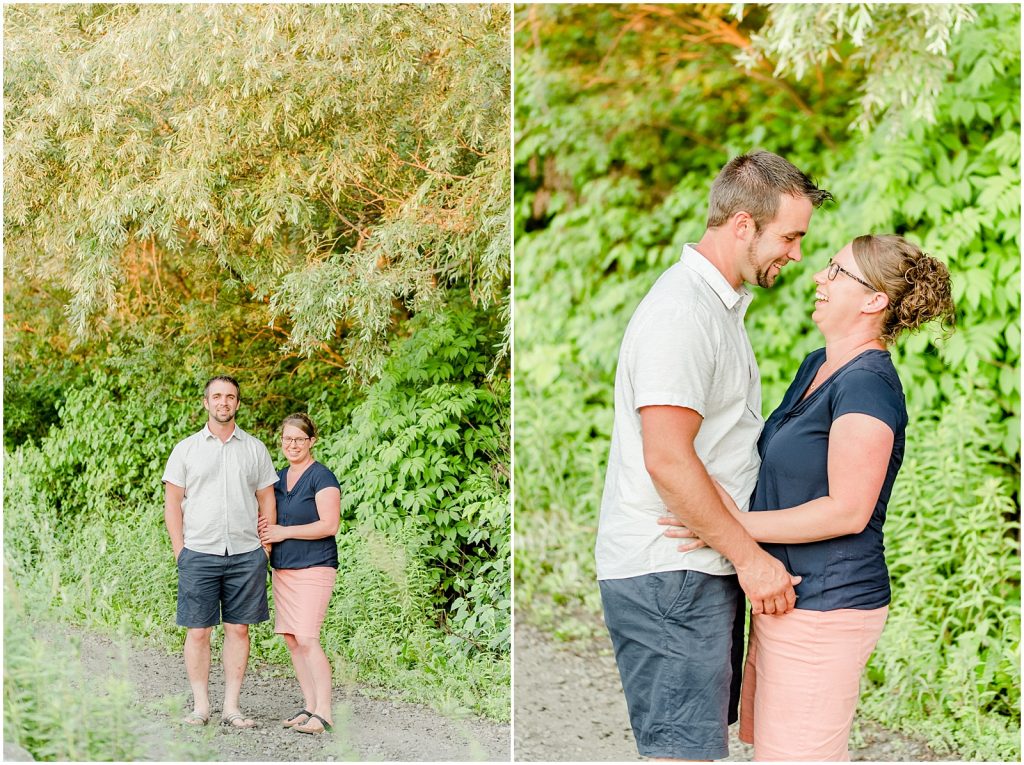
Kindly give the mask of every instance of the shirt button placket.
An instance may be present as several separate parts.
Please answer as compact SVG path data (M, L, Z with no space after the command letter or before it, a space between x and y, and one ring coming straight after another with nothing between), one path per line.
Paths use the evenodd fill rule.
M229 516L228 513L226 470L226 452L227 444L222 441L220 453L220 477L222 489L222 505L224 509L224 532L226 552L231 555L230 532Z

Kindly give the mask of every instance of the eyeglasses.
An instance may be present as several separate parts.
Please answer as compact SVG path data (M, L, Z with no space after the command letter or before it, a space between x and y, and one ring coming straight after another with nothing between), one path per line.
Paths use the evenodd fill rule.
M287 437L282 437L282 442L286 445L301 445L310 440L312 439L308 437L299 438Z
M834 280L840 272L848 276L874 292L880 292L876 288L864 280L855 275L830 259L827 274L827 276L830 281Z

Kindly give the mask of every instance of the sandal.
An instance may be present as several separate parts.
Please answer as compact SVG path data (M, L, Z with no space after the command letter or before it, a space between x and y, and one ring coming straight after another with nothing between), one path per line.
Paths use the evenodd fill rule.
M304 724L293 727L293 730L306 734L311 734L318 735L332 730L333 726L318 714L310 713L310 719ZM315 728L308 727L313 718L320 721L323 727Z
M209 714L204 716L195 711L190 711L182 720L182 722L187 725L196 726L205 726L209 720Z
M308 723L309 718L313 713L305 709L300 709L300 710L287 719L282 721L283 728L289 728ZM296 719L303 716L307 718L300 722Z
M247 729L255 727L256 723L254 720L247 718L242 714L238 712L222 716L221 721L221 725L227 726L237 729Z

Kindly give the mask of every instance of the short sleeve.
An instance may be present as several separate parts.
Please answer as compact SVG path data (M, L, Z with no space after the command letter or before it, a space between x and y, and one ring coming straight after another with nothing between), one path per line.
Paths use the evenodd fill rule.
M183 441L177 444L172 451L165 466L165 470L161 479L163 483L169 483L182 488L186 488L186 477L184 453L185 449L185 442Z
M314 487L314 495L325 488L336 488L340 490L340 485L334 473L329 469L321 464L319 470L312 476Z
M255 438L257 445L257 450L258 472L257 491L264 489L277 483L279 479L278 473L274 467L267 447L259 440Z
M646 406L666 405L690 408L705 416L714 376L717 349L720 344L714 322L705 312L696 309L683 314L676 309L668 311L653 312L637 328L630 352L629 362L633 388L635 411Z
M834 421L845 414L854 413L866 414L883 422L891 428L895 434L906 428L907 418L905 403L902 393L896 389L878 373L867 370L851 370L842 376L837 382L832 399L832 416Z

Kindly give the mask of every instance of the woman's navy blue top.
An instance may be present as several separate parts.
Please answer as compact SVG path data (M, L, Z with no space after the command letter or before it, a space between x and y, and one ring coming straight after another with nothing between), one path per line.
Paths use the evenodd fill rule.
M789 508L829 495L828 454L830 430L833 422L846 413L862 413L881 420L894 431L894 442L881 492L866 528L859 533L817 542L794 544L763 543L764 549L782 562L790 573L804 577L796 588L798 608L817 611L844 609L875 609L889 604L891 596L888 573L884 557L883 528L888 500L904 455L907 412L901 383L887 351L869 350L850 360L807 397L801 400L825 359L825 349L813 351L803 362L780 405L767 420L757 445L762 461L750 511L766 511Z
M291 491L287 491L287 466L278 472L279 478L274 490L277 506L277 524L283 526L296 526L317 522L320 518L316 508L315 495L325 488L341 488L334 474L319 462L313 462L298 479ZM323 566L338 567L337 545L334 536L313 540L289 539L273 544L269 564L276 569L299 569Z

